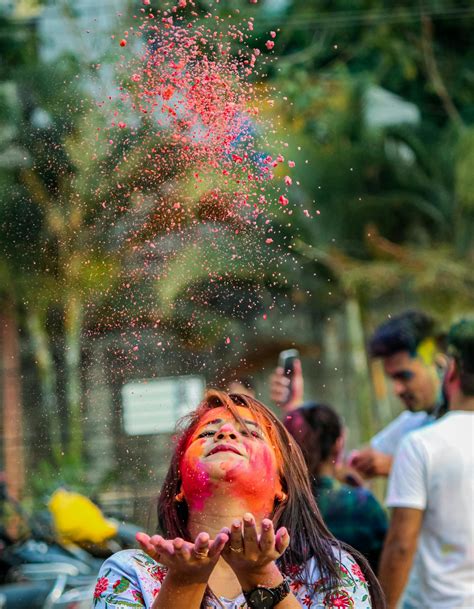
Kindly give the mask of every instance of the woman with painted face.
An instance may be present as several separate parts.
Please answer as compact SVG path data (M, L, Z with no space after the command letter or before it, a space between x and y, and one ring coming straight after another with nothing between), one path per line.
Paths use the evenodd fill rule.
M248 396L210 391L195 411L188 416L177 443L158 502L159 535L149 536L142 532L136 537L142 549L119 552L104 563L95 588L93 606L97 609L131 607L153 609L291 609L304 608L381 609L385 606L378 582L364 559L349 547L336 541L325 527L313 498L305 462L298 446L275 415L257 400Z

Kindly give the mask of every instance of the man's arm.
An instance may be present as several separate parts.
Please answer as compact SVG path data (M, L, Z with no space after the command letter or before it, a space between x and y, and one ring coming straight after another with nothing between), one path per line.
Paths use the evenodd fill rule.
M393 461L393 457L371 447L367 447L357 451L355 451L350 458L349 465L365 478L370 478L378 476L382 476L387 477L390 473Z
M419 535L423 519L424 511L419 509L399 507L393 509L391 521L382 553L380 564L379 579L387 599L387 609L396 609L408 580L414 557L417 548Z

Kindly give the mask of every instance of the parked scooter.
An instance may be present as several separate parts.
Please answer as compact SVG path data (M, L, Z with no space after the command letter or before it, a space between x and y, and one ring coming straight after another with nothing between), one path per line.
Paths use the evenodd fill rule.
M140 529L136 526L130 523L121 522L115 519L107 517L101 509L87 497L79 493L63 488L58 488L52 495L48 503L49 512L52 519L50 525L67 546L71 543L84 549L93 556L104 559L119 550L137 547L136 536Z
M29 518L24 512L20 504L9 496L5 484L0 480L0 513L4 512L7 506L29 525L30 531L27 537L13 540L5 528L0 529L0 609L78 609L81 605L85 608L92 597L92 590L101 561L94 558L80 548L62 545L39 519Z

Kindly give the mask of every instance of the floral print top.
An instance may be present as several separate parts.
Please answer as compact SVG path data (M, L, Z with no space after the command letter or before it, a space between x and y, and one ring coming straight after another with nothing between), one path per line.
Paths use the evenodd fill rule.
M92 605L93 609L151 609L155 596L159 593L162 582L166 574L166 568L157 563L140 550L124 550L113 555L102 565L95 588ZM371 609L372 605L366 581L357 563L348 553L342 552L339 562L341 582L337 589L329 589L325 578L321 577L313 559L310 564L311 586L306 586L303 582L303 568L294 568L290 578L292 591L304 609ZM248 609L242 593L236 599L220 597L219 601L208 604L205 609Z

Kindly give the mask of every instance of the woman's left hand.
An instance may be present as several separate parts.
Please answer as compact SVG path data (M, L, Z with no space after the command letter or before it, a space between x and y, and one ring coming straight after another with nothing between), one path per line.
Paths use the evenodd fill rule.
M243 521L234 521L228 533L229 539L224 548L222 555L226 561L230 565L242 584L254 585L268 583L269 586L273 581L266 582L265 578L274 580L275 576L282 578L275 564L275 560L281 556L287 548L290 540L287 529L282 527L275 533L272 521L268 518L261 521L261 534L258 536L255 520L252 514L248 513L243 516Z

